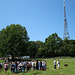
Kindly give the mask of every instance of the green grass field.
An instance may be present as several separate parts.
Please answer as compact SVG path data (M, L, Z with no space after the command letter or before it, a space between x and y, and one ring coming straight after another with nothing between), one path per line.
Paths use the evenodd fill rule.
M69 58L54 58L57 60L59 59L60 61L60 69L58 69L54 70L53 61L55 59L52 58L44 59L47 63L47 70L45 71L41 71L37 70L33 71L29 70L31 71L25 73L21 73L15 74L10 72L10 70L8 70L6 74L5 74L3 70L0 72L0 75L75 75L75 58L71 58L67 57ZM68 66L64 66L64 64L68 64ZM2 62L1 60L0 62Z

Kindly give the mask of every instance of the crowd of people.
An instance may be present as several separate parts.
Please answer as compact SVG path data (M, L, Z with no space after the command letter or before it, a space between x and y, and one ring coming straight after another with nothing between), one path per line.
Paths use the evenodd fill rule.
M14 73L21 72L28 72L30 70L34 71L35 70L44 70L42 71L46 70L47 65L46 61L42 60L44 61L38 60L40 61L31 60L33 61L16 61L12 62L14 61L6 62L6 61L0 64L0 72L3 67L4 69L5 74L7 70L10 69L10 71ZM56 63L56 61L54 58L54 68L55 70L57 65L57 69L60 69L60 61L58 59Z
M10 69L10 71L14 73L21 72L28 72L30 70L34 71L35 70L44 70L42 71L46 70L47 65L46 61L42 60L44 61L37 61L33 60L31 61L17 61L11 62L13 61L8 62L4 61L6 62L0 64L1 66L0 65L0 70L1 72L1 68L4 67L4 72L6 73L7 70Z

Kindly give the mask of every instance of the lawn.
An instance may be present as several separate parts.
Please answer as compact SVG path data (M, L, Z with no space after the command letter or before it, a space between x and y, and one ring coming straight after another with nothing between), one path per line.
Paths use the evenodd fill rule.
M1 63L5 60L0 60L0 64Z
M5 74L3 70L0 72L0 75L75 75L75 64L74 66L75 62L75 58L54 58L57 60L59 59L60 61L60 69L58 69L54 70L53 61L55 59L51 58L47 58L49 59L44 59L47 63L47 70L45 71L41 71L37 70L33 71L29 70L31 71L25 73L21 73L15 74L10 72L10 70L8 70L6 74ZM68 66L64 66L64 64L68 64ZM0 62L2 62L1 60Z

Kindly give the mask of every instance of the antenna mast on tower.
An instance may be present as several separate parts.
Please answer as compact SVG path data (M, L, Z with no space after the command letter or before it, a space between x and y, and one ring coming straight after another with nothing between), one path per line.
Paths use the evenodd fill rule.
M65 0L64 1L64 34L63 39L68 38L66 39L70 39L68 29L66 16L65 5Z

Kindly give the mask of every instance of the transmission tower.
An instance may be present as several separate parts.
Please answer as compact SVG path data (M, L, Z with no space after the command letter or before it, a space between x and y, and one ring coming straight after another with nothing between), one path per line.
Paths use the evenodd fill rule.
M64 34L63 39L68 38L66 39L70 39L68 29L66 16L65 5L65 0L64 1Z

